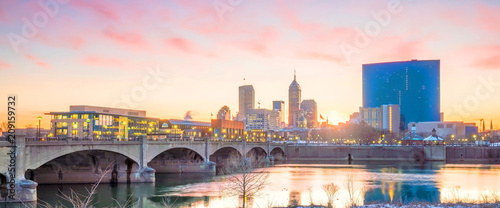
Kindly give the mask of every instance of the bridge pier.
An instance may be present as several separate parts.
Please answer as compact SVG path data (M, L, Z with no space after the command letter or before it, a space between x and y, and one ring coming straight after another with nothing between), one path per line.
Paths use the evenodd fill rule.
M146 161L148 149L148 145L147 138L143 136L139 137L141 143L140 148L140 155L139 168L140 166L139 177L141 182L150 183L154 183L155 181L155 174L156 170L152 168L147 166L148 161Z
M36 182L30 180L26 180L24 176L25 169L26 157L25 151L26 147L25 135L19 134L15 137L16 146L11 148L10 152L13 153L14 150L16 154L9 154L10 164L14 163L16 165L13 167L9 165L8 171L11 172L6 174L7 181L7 194L2 194L2 198L4 198L4 201L11 202L32 202L37 200L37 191L36 189L38 185ZM12 175L13 171L16 173Z

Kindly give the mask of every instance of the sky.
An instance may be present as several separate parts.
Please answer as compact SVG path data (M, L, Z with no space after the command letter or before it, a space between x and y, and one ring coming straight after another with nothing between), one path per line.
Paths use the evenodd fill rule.
M238 0L153 0L149 1L49 0L34 1L18 0L1 0L0 5L0 87L0 122L7 121L7 96L16 95L17 120L18 128L36 124L38 116L43 115L42 127L48 128L50 117L42 114L53 111L68 111L70 105L91 105L146 110L148 117L181 119L187 111L192 111L194 120L207 121L224 105L229 106L234 116L238 110L238 85L252 84L262 108L270 108L274 99L288 101L288 88L293 79L293 72L297 70L297 80L302 88L302 99L316 99L320 114L332 123L344 122L362 105L362 64L394 61L440 59L441 63L441 108L446 120L473 122L484 118L488 127L491 119L496 127L500 127L500 2L492 0L475 1L415 0L361 0L357 1L323 0L298 1Z

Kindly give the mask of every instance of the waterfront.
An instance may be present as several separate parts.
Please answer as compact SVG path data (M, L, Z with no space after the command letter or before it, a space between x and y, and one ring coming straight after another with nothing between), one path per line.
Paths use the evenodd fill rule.
M285 164L277 164L269 169L269 183L259 196L249 200L255 207L286 206L291 204L310 205L312 200L314 204L326 204L326 195L320 186L333 182L341 187L335 206L343 208L348 198L346 188L347 178L351 177L354 181L353 185L359 192L359 200L362 204L385 203L408 203L413 202L444 203L451 202L458 197L462 200L481 201L481 194L500 188L500 165L482 165L446 164L439 162L417 163L410 163L406 161L396 162L355 162L351 164L343 163L303 164L292 162ZM220 187L225 177L206 174L156 174L157 182L153 184L120 184L114 187L107 184L100 184L95 200L98 207L119 205L112 199L116 199L123 206L128 199L136 207L164 207L164 204L172 204L176 207L236 207L239 201L237 197L221 197ZM40 200L53 204L62 200L57 196L59 189L67 194L71 189L83 193L90 185L39 185L38 190L38 196Z

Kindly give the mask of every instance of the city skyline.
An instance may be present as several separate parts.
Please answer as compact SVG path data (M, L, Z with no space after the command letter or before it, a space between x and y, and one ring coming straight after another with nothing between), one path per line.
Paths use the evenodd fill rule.
M1 96L5 98L11 93L18 96L18 126L36 125L37 117L43 115L42 127L48 128L49 117L42 114L52 111L66 111L69 105L93 105L146 110L149 117L182 119L187 111L192 111L194 120L207 121L225 104L232 110L235 117L238 106L238 86L253 85L255 89L255 102L260 102L262 108L271 109L273 100L288 100L288 88L295 69L305 99L315 99L318 105L318 112L333 123L344 122L362 105L362 64L412 60L441 60L441 110L448 121L478 122L477 119L493 120L495 129L500 118L496 104L500 102L500 53L499 2L491 1L448 3L444 1L399 1L399 12L390 12L386 1L365 1L363 8L352 2L244 2L238 5L229 5L233 9L222 13L214 8L213 2L193 3L182 1L155 2L147 4L137 4L130 2L70 1L66 4L58 4L57 10L47 10L36 2L0 3L0 54L0 72L3 78ZM45 25L36 28L36 33L14 48L9 38L13 33L22 36L23 24L44 11L48 19ZM392 16L389 20L380 22L381 30L362 47L357 47L355 41L359 30L363 31L366 25L379 22L377 16L385 11ZM140 98L127 105L124 96L132 97L135 92L144 92ZM348 56L341 51L345 44L353 46L356 52ZM6 111L0 111L0 122L6 121ZM254 15L255 10L274 14L272 15ZM419 12L424 8L428 11L423 18ZM6 101L0 107L6 110Z

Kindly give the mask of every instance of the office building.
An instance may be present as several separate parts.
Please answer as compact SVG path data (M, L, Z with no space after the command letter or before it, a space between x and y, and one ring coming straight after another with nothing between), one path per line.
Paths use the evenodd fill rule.
M281 112L279 113L280 117L280 128L286 127L285 126L285 114L286 116L285 107L285 102L283 101L273 101L273 110L276 111Z
M158 132L158 134L169 134L169 132L181 132L182 138L187 139L197 140L201 140L206 137L211 137L212 133L211 128L211 122L194 121L190 119L183 119L185 120L175 119L164 119L160 120L160 127L162 131Z
M155 118L146 118L146 111L123 109L102 107L82 105L75 106L70 106L70 111L64 112L50 112L45 115L52 115L51 124L51 134L55 137L64 138L71 137L103 139L118 139L122 140L133 139L150 134L157 134L159 127L159 119Z
M296 76L294 73L294 79L292 83L290 84L289 89L289 108L288 125L292 127L297 127L299 116L300 118L300 114L301 94L301 90L300 86L296 80Z
M368 108L360 107L361 120L365 122L369 125L378 130L381 130L382 128L382 111L380 107L372 108Z
M245 123L245 131L257 130L262 131L279 130L279 113L280 112L271 110L265 109L251 109L247 111Z
M414 60L409 61L381 63L363 64L363 108L377 108L383 105L396 104L400 106L401 118L403 128L410 122L441 121L440 106L440 60L428 60L424 61Z
M466 123L459 121L453 121L443 122L437 121L439 122L422 122L414 123L412 122L408 124L409 128L414 125L415 127L415 132L424 136L425 137L429 136L432 130L436 130L437 135L443 138L449 139L453 139L458 142L458 139L462 139L470 137L474 135L478 135L478 130L477 126L473 123Z
M318 125L318 120L317 103L312 99L308 100L303 100L301 104L301 109L302 113L305 118L307 122L307 128L316 128Z
M255 91L252 85L245 85L239 87L239 105L238 120L243 121L247 110L256 108L255 107Z
M397 134L400 132L400 109L399 105L389 104L391 105L383 105L381 106L382 112L382 128L385 132L389 132Z

